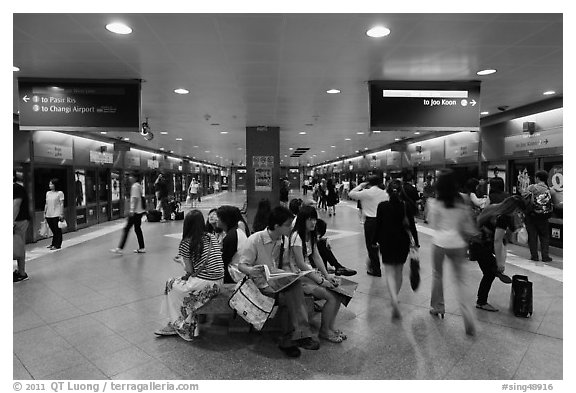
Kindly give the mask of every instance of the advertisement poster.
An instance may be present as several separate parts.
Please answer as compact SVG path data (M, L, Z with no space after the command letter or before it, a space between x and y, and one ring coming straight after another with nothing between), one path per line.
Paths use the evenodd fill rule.
M552 167L548 172L549 176L548 183L549 187L553 190L552 194L552 198L554 205L554 217L562 218L563 206L563 165L559 164Z
M513 185L512 193L522 195L526 191L528 187L533 181L535 170L535 164L522 164L516 163L514 167L514 178L512 179Z
M86 206L86 193L85 170L77 170L75 173L75 195L76 199L75 204L77 206Z
M120 200L120 174L117 172L112 172L111 175L111 187L112 201L116 201Z
M255 174L255 191L272 191L272 168L254 168Z

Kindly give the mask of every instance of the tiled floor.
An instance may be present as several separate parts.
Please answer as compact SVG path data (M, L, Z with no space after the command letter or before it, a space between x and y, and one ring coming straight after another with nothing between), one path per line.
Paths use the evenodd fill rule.
M445 277L446 319L433 318L428 312L431 285L430 238L424 226L421 233L422 285L416 293L410 289L406 267L404 285L400 294L402 321L392 321L385 280L365 275L366 256L362 232L354 202L342 201L334 217L325 217L332 235L339 237L331 243L340 263L360 271L353 279L359 283L358 291L351 303L340 311L337 324L349 337L342 345L322 341L319 351L304 351L299 359L288 359L278 350L274 331L260 333L228 332L224 321L218 319L202 327L202 337L192 342L186 342L176 337L158 338L152 332L162 324L158 314L165 279L180 273L179 266L170 261L178 247L178 236L167 236L181 233L181 222L143 224L147 254L132 254L137 242L132 233L123 256L113 255L107 251L117 244L120 233L116 222L65 235L64 249L55 253L32 252L27 268L31 280L13 286L13 379L332 379L417 379L422 380L451 379L554 380L563 378L563 284L561 280L561 258L556 258L553 275L544 270L533 271L508 263L507 274L528 274L534 285L534 315L528 319L515 318L508 310L510 287L495 280L488 300L501 310L496 314L474 309L478 322L478 334L473 339L465 335L461 316L456 302L449 268ZM203 202L204 215L208 207L223 204L242 205L245 196L241 193L223 193ZM468 299L473 305L481 273L476 263L466 262ZM30 250L43 248L47 240L27 246ZM317 332L320 317L316 313L313 323Z

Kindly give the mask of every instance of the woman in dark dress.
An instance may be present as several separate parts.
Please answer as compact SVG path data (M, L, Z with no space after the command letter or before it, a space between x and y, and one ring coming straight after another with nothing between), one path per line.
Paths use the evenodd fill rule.
M326 186L327 190L326 200L327 208L329 215L330 216L335 215L335 206L338 202L338 196L334 185L332 179L328 179L327 182Z
M401 316L398 304L398 294L402 285L402 270L408 256L410 244L410 238L408 230L405 225L406 215L406 208L404 203L400 198L402 182L396 178L389 183L386 190L389 195L389 200L380 203L377 208L378 238L384 271L391 300L391 304L393 311L392 315L393 319L399 319Z

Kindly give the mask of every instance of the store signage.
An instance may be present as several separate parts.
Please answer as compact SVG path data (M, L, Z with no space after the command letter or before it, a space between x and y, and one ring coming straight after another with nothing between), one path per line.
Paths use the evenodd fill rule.
M22 78L18 79L19 98L19 121L21 130L91 131L99 130L116 131L138 131L140 126L140 81L114 80L76 80L64 79L56 80Z
M446 144L445 159L449 160L453 160L464 157L477 155L478 151L478 143L470 143L472 144L456 145L450 145Z
M159 168L159 162L157 160L153 160L149 159L148 158L147 163L148 168L155 169Z
M423 151L419 153L418 152L412 153L411 152L410 158L413 164L423 162L429 162L431 159L431 153L428 149L427 151Z
M101 164L112 164L113 162L113 153L106 152L90 151L90 162Z
M372 130L425 129L444 131L452 129L465 130L478 130L480 122L480 82L476 81L449 82L431 81L369 81L370 112L370 126Z
M139 167L141 164L140 157L138 156L133 156L129 155L131 156L127 156L127 162L128 166L137 167Z
M252 159L252 166L256 168L273 168L274 166L274 156L253 156Z
M505 155L511 155L517 152L524 152L542 149L562 147L563 145L563 140L562 129L536 133L532 135L527 134L523 134L506 137L504 139Z
M72 146L67 146L51 144L38 143L34 145L34 152L35 156L45 157L59 159L73 159L73 150Z

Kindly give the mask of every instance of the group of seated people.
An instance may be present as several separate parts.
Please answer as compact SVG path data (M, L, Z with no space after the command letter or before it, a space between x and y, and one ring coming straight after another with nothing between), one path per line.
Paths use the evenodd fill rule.
M161 313L168 320L165 326L154 333L160 336L178 335L188 341L192 340L198 323L197 310L217 295L222 284L242 281L244 277L253 278L261 293L276 298L279 308L282 334L279 347L289 357L300 357L300 349L317 350L321 344L312 336L305 299L306 294L326 301L321 310L321 325L317 337L335 343L340 343L348 337L334 325L341 301L331 289L338 285L337 275L352 275L357 273L339 264L325 237L326 223L319 219L315 208L298 201L291 203L292 211L282 206L275 207L267 213L267 225L263 228L256 228L257 220L263 220L259 211L256 216L253 229L259 229L251 233L238 207L225 205L210 211L206 223L200 210L190 210L183 221L183 235L175 261L182 264L186 275L167 280ZM277 293L272 292L267 282L262 280L260 270L253 268L257 265L266 265L271 273L286 271L295 273L310 272ZM332 265L333 275L328 271L327 262Z

